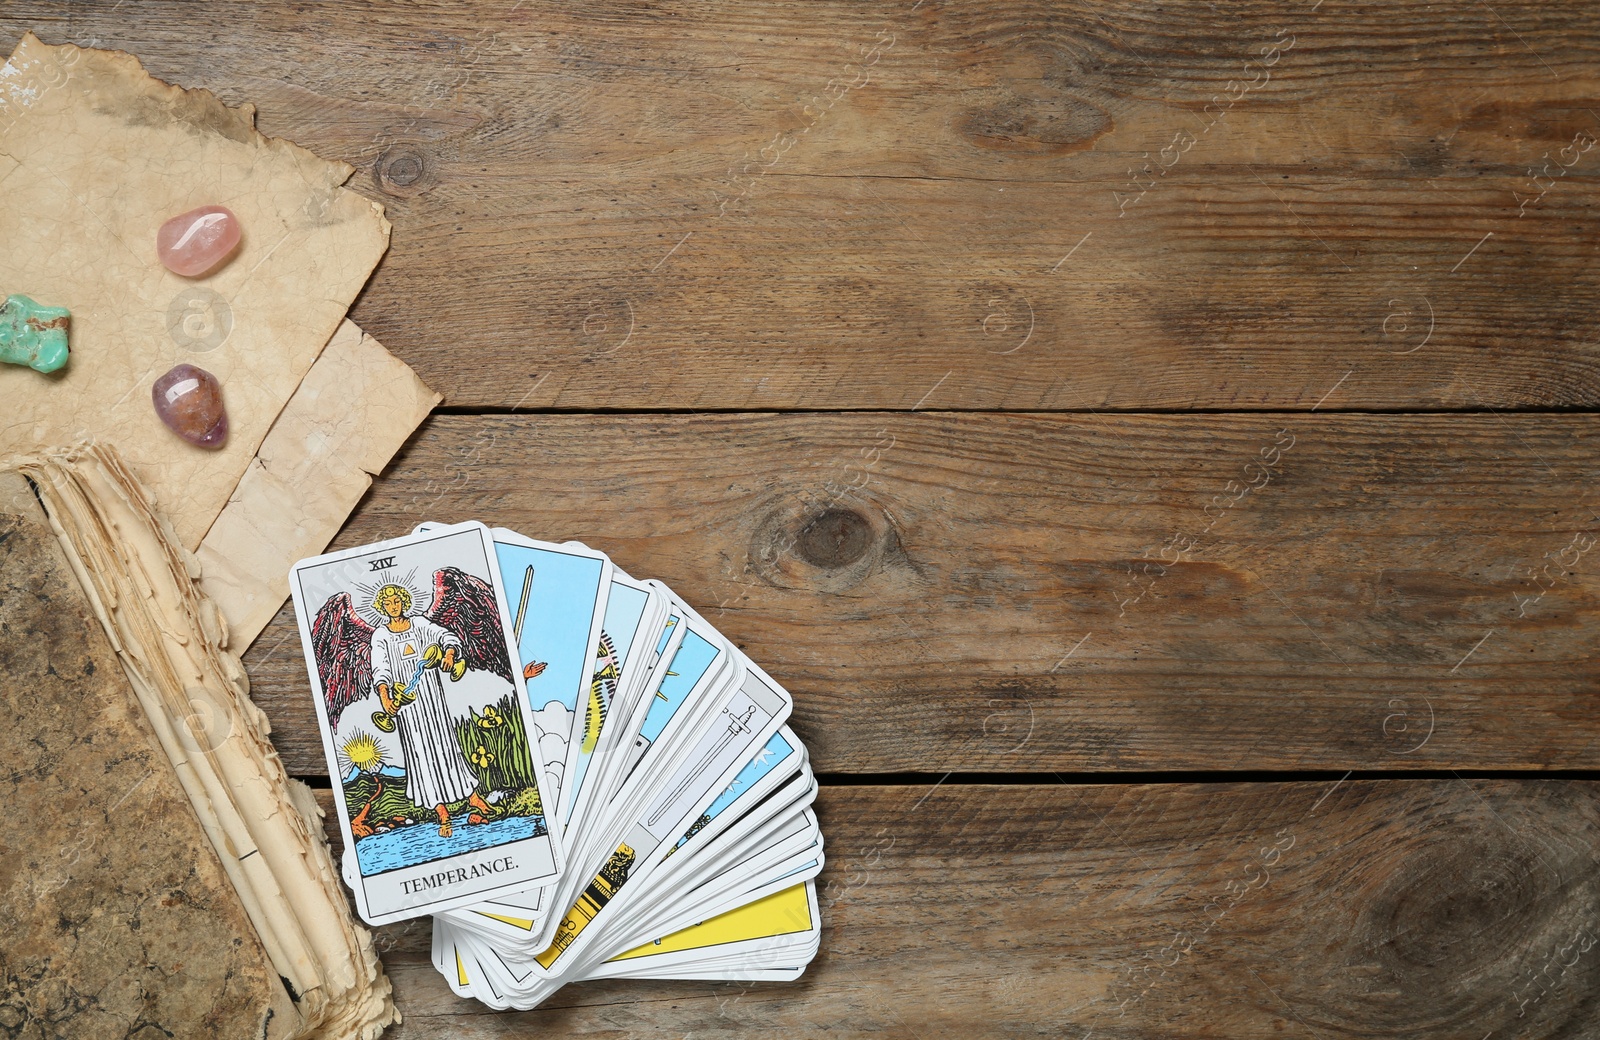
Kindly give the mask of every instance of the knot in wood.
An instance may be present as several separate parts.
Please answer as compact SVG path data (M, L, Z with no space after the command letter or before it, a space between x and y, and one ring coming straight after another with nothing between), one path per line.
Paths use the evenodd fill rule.
M377 180L380 188L391 193L401 192L413 188L422 182L427 171L426 161L420 153L410 150L400 150L384 154L377 164Z
M810 520L797 537L796 549L803 560L820 568L835 569L845 567L861 559L870 550L874 537L873 528L869 521L855 511L841 508L829 508Z

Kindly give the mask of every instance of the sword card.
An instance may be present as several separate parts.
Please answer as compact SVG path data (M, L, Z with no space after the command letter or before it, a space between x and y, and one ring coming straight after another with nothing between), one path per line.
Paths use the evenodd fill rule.
M579 960L591 928L596 936L604 929L594 926L610 907L623 905L617 900L628 884L646 879L662 858L667 843L675 841L727 786L785 721L793 705L787 693L754 667L746 669L744 681L720 704L677 769L669 775L612 852L605 865L588 882L562 920L549 947L533 961L546 974L558 974L563 957Z

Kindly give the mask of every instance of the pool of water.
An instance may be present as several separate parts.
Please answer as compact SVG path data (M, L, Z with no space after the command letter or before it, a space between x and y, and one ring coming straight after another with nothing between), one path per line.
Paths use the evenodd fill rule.
M356 853L362 876L369 876L387 871L490 848L544 834L547 830L543 816L514 816L474 826L463 819L452 821L453 833L450 837L440 837L436 823L426 822L368 836L357 840Z

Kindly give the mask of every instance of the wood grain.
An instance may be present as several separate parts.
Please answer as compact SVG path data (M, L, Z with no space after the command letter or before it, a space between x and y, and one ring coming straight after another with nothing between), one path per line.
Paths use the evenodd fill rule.
M796 695L795 725L820 771L1569 768L1587 765L1597 743L1595 633L1600 420L1581 416L1312 415L1089 416L925 414L433 417L372 491L335 544L357 545L408 532L418 521L476 518L550 540L579 539L607 552L630 574L662 578ZM246 656L256 698L273 720L277 745L295 774L324 774L298 636L285 609Z
M1011 1037L1413 1038L1507 1036L1530 1040L1591 1036L1600 1002L1600 810L1590 782L1446 781L1059 786L823 787L818 804L830 860L818 885L824 920L823 950L803 980L793 984L603 983L569 986L538 1011L520 1014L469 1013L427 961L425 920L379 931L379 944L406 1017L394 1040L525 1035Z
M1586 326L1598 301L1592 220L1600 162L1600 33L1585 2L1365 5L1267 2L1163 7L1126 3L664 3L345 3L308 17L292 6L229 6L226 33L194 32L191 8L177 3L12 3L0 17L0 42L23 32L134 51L157 75L260 106L260 127L360 167L354 186L388 206L394 246L352 315L458 407L604 409L880 409L933 408L1062 410L1595 408L1600 378Z
M0 44L22 34L134 51L156 75L258 106L260 127L358 167L353 186L388 207L394 244L352 315L466 414L434 417L375 486L335 545L389 538L421 520L481 519L552 539L583 538L638 575L664 578L796 694L796 726L823 773L1217 770L1585 769L1594 759L1597 419L1565 410L1600 407L1600 371L1588 327L1600 292L1593 221L1600 153L1600 27L1580 0L1428 4L991 2L862 4L497 2L207 7L21 0L0 10ZM1057 786L962 784L823 787L818 804L828 844L823 952L799 984L751 986L615 982L569 988L536 1013L497 1015L453 996L428 963L425 920L379 930L405 1019L395 1039L539 1035L1166 1038L1583 1038L1600 1022L1600 809L1593 783L1485 780ZM285 610L245 658L290 770L325 776L297 635Z

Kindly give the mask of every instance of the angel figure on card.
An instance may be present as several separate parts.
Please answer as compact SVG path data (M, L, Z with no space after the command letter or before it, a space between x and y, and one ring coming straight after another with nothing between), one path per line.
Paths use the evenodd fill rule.
M469 669L492 672L510 681L504 640L492 587L456 567L442 567L434 573L433 600L427 613L413 612L413 593L403 584L391 581L378 586L370 603L383 621L371 626L357 611L348 592L336 593L323 604L312 625L313 650L322 676L330 726L337 726L340 713L352 703L375 693L382 709L371 716L377 729L397 735L409 801L437 814L439 836L452 836L451 805L469 809L468 824L482 824L496 814L479 790L479 779L458 734L462 730L446 699L444 678L459 682ZM488 766L489 752L479 746L480 766Z

